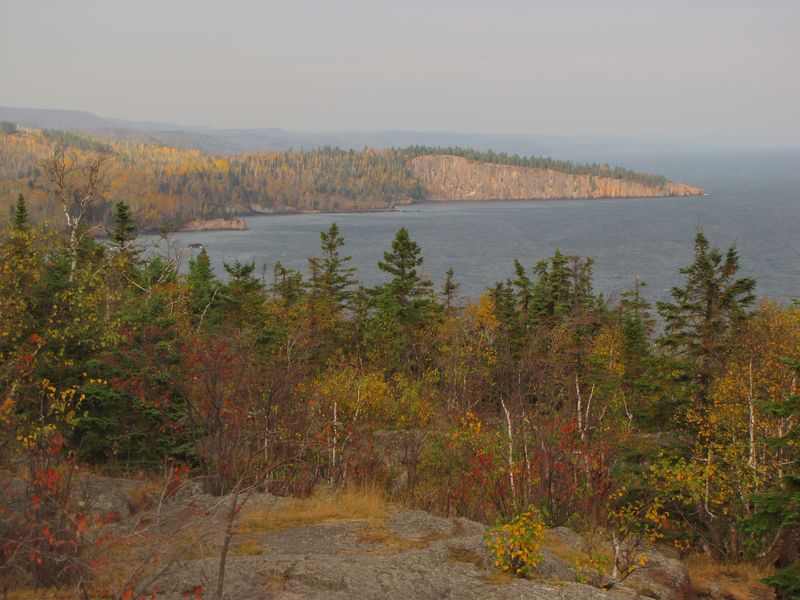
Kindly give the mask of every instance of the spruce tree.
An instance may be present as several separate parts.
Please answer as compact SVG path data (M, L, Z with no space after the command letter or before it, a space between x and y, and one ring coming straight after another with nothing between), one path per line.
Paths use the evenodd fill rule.
M407 229L403 227L398 232L392 244L392 252L384 252L384 261L377 262L379 269L393 276L392 280L375 290L376 299L380 310L392 314L402 322L416 322L423 321L431 300L430 297L434 283L418 274L417 268L423 265L424 258L418 244L410 239Z
M14 211L14 218L12 228L14 231L21 232L26 232L30 230L30 228L27 223L29 218L29 216L25 200L23 194L20 193L17 200Z
M270 290L275 300L281 299L285 306L289 307L295 304L303 297L305 292L301 272L285 268L279 260L274 264L273 275L273 283Z
M223 262L223 267L229 276L229 282L222 288L225 314L237 325L255 325L261 320L264 303L263 287L260 281L254 277L255 261L245 263L235 260L233 266Z
M460 286L460 284L453 282L454 271L452 267L445 272L446 277L445 282L442 288L442 291L444 295L447 309L451 308L455 294Z
M548 320L552 322L558 322L576 310L590 308L596 304L591 286L593 259L576 256L566 256L558 248L550 260L542 260L534 267L534 271L539 277L531 292L531 313L535 320Z
M220 305L219 293L220 285L214 276L209 257L204 247L196 258L189 258L189 272L187 278L187 283L190 289L190 304L193 313L200 316L201 323L207 316L210 309L214 314L214 318L210 319L213 323L217 321L215 308Z
M312 293L320 295L323 299L331 303L335 313L346 307L352 295L348 289L357 283L353 278L354 268L345 267L346 263L351 260L351 256L341 257L340 250L344 244L344 238L339 235L338 225L334 222L327 232L320 232L322 254L322 258L308 258L312 277L310 284Z
M696 388L695 398L702 415L708 407L710 390L715 366L724 355L729 346L730 337L735 324L746 317L746 308L756 302L754 292L756 281L753 277L735 278L740 264L735 244L724 253L718 248L710 245L702 230L698 229L695 239L695 258L692 264L679 270L686 279L685 286L672 288L673 302L657 302L657 309L665 322L665 330L659 344L669 349L690 363Z
M516 289L516 296L520 314L520 319L526 324L530 317L530 307L532 299L533 289L533 284L527 275L524 267L516 257L514 263L516 278L511 282Z
M114 221L116 225L113 230L111 238L121 249L125 248L126 243L136 238L136 227L134 219L129 207L122 202L117 202L115 209L115 214Z

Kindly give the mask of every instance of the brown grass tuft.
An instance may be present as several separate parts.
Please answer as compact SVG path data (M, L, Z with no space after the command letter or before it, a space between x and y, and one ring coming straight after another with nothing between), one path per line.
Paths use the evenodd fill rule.
M455 562L470 563L480 568L485 563L482 557L472 550L465 548L454 546L448 548L450 555L448 560L451 562Z
M720 587L720 597L725 597L737 600L748 600L756 595L762 595L771 588L757 580L770 576L772 572L771 566L762 562L743 562L739 563L715 562L702 553L690 555L683 560L689 571L693 587L701 589L707 589L714 584Z
M162 490L163 486L153 484L135 488L129 491L129 495L133 498L136 504L135 506L128 505L129 512L132 514L144 510L149 510L152 506L154 497Z
M389 514L383 493L375 486L355 489L352 488L330 494L324 493L316 495L306 500L297 500L287 507L276 511L244 511L237 532L241 534L260 534L321 523L360 520L372 521L385 519Z
M264 550L258 541L253 538L246 538L235 545L230 552L230 556L258 556L263 555Z
M490 585L505 585L509 583L516 578L511 574L506 571L498 570L493 570L488 576L483 579Z
M588 564L591 559L589 554L579 549L567 547L561 540L545 532L544 537L544 546L557 557L567 561L572 565L577 561L583 564Z

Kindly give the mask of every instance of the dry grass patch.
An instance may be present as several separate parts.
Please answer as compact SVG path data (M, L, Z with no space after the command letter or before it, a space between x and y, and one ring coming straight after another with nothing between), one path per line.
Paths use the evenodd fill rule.
M770 588L757 580L770 576L773 570L769 564L761 562L744 562L740 563L716 562L710 559L704 554L693 554L683 560L689 571L693 586L702 589L706 589L713 584L720 586L720 596L741 600L747 600L756 595L761 595Z
M246 538L238 543L231 549L230 554L232 556L258 556L263 555L264 551L257 539L253 538Z
M454 546L448 548L450 555L448 560L451 562L456 562L469 563L474 565L477 567L483 567L484 561L482 557L472 550L465 548Z
M18 585L10 586L4 597L8 600L39 600L43 598L56 598L63 597L71 590L52 588L37 588L20 584ZM5 581L0 577L0 586L5 587Z
M128 505L129 513L134 514L141 510L150 510L153 505L153 498L158 498L163 489L163 485L151 484L129 490L129 494L134 500L136 505Z
M377 521L389 517L386 500L382 492L377 487L341 490L331 494L324 493L318 494L306 500L297 500L287 507L276 511L244 511L237 529L238 534L261 534L321 523L340 522L358 520Z
M488 576L483 579L490 585L505 585L509 583L515 579L513 575L506 571L498 570L493 570Z
M583 564L588 564L591 559L589 554L579 549L571 547L567 547L561 540L545 531L544 538L544 547L552 553L553 555L574 565L577 561Z
M383 520L371 520L357 532L357 538L356 542L359 546L364 545L374 545L379 547L371 549L361 549L365 553L381 555L394 554L412 549L427 549L432 541L452 539L459 537L458 531L453 534L431 533L417 539L411 539L399 537L391 531Z
M428 547L430 541L425 539L408 539L399 537L389 530L384 521L380 520L375 520L369 522L357 532L357 537L356 542L359 546L366 545L373 545L378 547L361 551L369 554L384 555L396 554L411 549L422 549Z
M265 589L267 591L274 591L284 589L286 584L288 580L287 576L283 572L277 571L270 571L266 578Z

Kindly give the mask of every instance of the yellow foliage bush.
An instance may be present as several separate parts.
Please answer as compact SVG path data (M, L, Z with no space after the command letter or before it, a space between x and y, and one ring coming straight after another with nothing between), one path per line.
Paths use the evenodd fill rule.
M532 570L542 559L541 548L544 535L544 526L539 515L529 511L516 517L506 524L498 525L487 531L485 535L490 552L496 557L495 566L516 576L526 577L530 575Z

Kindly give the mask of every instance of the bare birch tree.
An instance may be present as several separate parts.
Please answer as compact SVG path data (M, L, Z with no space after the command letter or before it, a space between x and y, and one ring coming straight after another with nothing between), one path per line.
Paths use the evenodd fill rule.
M81 156L67 145L57 145L51 156L40 162L40 166L54 186L56 196L63 209L70 234L69 244L72 257L70 276L70 282L74 279L78 261L78 248L86 232L80 229L80 224L92 204L101 197L104 190L105 179L112 155L108 152L94 153Z

